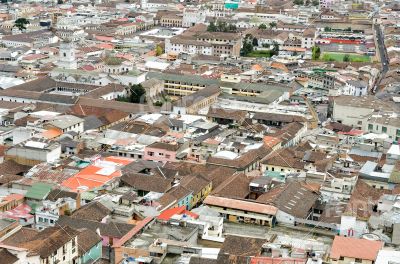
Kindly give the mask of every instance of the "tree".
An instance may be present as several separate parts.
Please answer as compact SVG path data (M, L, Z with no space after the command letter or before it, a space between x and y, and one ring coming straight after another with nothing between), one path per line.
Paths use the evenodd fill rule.
M315 45L312 49L312 59L314 60L318 60L321 54L320 47L316 46Z
M347 53L343 58L344 63L345 62L349 62L350 61L350 57Z
M268 27L266 25L262 23L263 24L260 24L258 28L264 30Z
M155 52L156 50L156 56L159 56L163 54L164 52L161 46L159 45L157 45L156 48Z
M273 21L274 22L270 22L269 25L271 29L274 28L278 27L277 26L277 23Z
M226 22L220 21L218 21L217 26L217 31L222 32L227 32L227 26Z
M237 30L237 26L234 24L229 24L228 27L228 31L231 32L236 32Z
M243 56L246 56L253 51L254 47L253 45L254 39L252 35L250 34L246 34L246 35L243 42L243 46L241 52Z
M292 2L296 5L304 5L304 0L295 0Z
M25 18L19 18L15 21L14 26L16 27L21 31L26 30L26 25L31 23Z
M258 39L254 37L252 41L252 45L254 46L258 46Z
M278 55L279 53L279 45L276 41L275 43L274 41L272 51L272 55Z
M57 3L58 4L60 5L63 4L63 0L58 0Z
M327 25L324 29L325 32L329 32L333 30L329 27Z
M143 88L141 84L135 84L130 87L130 94L129 101L132 103L144 103L145 101L144 96L146 92L144 88Z
M315 6L319 6L319 0L312 0L312 5Z
M212 21L211 21L207 28L207 31L212 32L216 32L217 30L217 28L214 22Z

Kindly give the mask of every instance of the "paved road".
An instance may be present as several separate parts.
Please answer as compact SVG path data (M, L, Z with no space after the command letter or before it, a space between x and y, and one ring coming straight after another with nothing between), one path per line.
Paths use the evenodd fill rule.
M375 93L377 88L389 69L389 65L388 67L389 62L385 45L384 40L384 35L381 28L379 24L374 24L374 28L376 32L377 48L379 49L379 53L382 65L382 69L380 77L379 77L373 90L373 93Z

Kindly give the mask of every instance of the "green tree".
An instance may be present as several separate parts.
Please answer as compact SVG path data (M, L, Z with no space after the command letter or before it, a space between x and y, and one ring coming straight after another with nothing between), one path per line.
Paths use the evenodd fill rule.
M58 0L57 3L58 4L60 5L63 4L63 0Z
M292 2L296 5L304 5L304 0L295 0Z
M159 56L163 54L164 52L161 46L159 45L157 45L156 48L155 52L156 50L156 56Z
M237 26L234 24L229 24L228 27L228 31L231 32L236 32L237 30Z
M319 6L319 0L312 0L312 5L315 6Z
M26 25L31 23L25 18L19 18L15 21L14 26L16 27L21 31L26 30Z
M273 21L274 22L270 22L269 25L271 29L274 28L278 27L277 26L277 23Z
M258 39L254 37L252 40L252 45L254 46L258 46Z
M314 46L312 49L312 58L313 60L317 60L319 59L321 54L320 47L318 46Z
M272 55L278 55L279 53L279 45L276 41L275 43L274 41L272 51Z
M329 27L327 25L324 29L325 32L329 32L333 30Z
M263 30L267 29L267 26L266 25L262 23L262 24L259 25L258 29L262 29Z
M142 85L140 84L135 84L130 87L130 92L129 101L132 103L141 103L145 102L144 96L146 92Z
M222 32L227 32L227 26L226 22L220 21L218 21L217 24L217 31Z
M212 32L216 32L217 30L217 28L214 22L212 21L211 21L207 28L207 31Z
M253 44L253 39L254 39L252 35L250 34L246 34L246 35L243 42L243 46L241 52L243 56L247 56L249 53L253 52L254 47Z
M349 62L350 60L350 55L346 54L343 58L344 63L345 62Z

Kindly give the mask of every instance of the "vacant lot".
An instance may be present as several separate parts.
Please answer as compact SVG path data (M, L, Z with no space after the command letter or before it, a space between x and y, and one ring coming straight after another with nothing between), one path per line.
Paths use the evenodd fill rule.
M321 59L325 61L335 61L342 62L346 54L342 53L324 53L321 55ZM370 56L360 55L349 54L349 61L352 62L370 62Z
M268 50L258 50L256 51L252 51L252 52L247 54L247 57L271 57L272 55L272 51Z

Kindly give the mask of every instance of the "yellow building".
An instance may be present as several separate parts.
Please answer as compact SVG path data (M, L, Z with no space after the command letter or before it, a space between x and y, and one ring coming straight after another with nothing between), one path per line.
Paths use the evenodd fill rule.
M180 184L186 188L187 189L191 190L193 193L190 203L190 208L192 208L202 203L205 198L209 195L212 189L212 182L209 180L201 176L202 175L198 175L196 176L186 176L182 179Z

